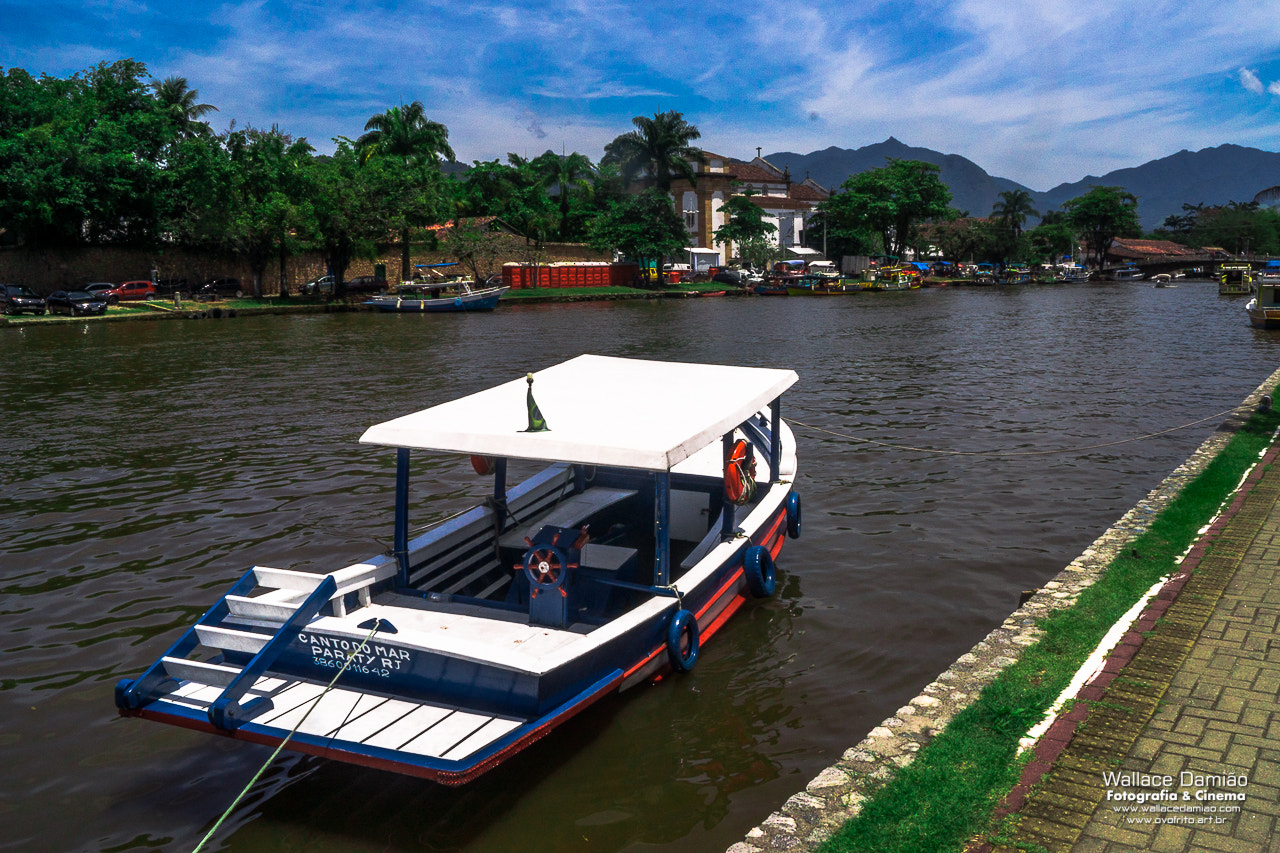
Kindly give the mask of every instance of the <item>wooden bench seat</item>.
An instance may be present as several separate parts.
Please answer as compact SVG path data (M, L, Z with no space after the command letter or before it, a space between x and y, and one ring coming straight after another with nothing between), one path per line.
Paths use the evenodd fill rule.
M503 535L499 540L502 547L522 549L526 547L526 539L532 539L539 529L548 525L559 527L576 527L595 514L613 505L636 495L636 490L592 487L580 493L572 494L532 521L523 522Z

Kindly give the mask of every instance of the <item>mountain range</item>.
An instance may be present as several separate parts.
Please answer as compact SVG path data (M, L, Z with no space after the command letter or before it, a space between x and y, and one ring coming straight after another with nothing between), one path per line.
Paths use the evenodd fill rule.
M825 187L838 188L849 176L886 165L890 158L924 161L940 166L940 177L953 193L952 206L973 216L988 216L1002 192L1020 189L1032 196L1034 208L1042 214L1088 192L1092 186L1119 186L1138 197L1138 216L1145 229L1157 228L1170 215L1181 215L1183 203L1211 205L1250 201L1261 191L1280 185L1280 153L1228 144L1193 152L1185 150L1135 167L1117 170L1098 177L1091 175L1040 193L1006 178L992 176L965 157L909 146L890 136L886 141L856 149L829 148L807 154L780 151L764 158L779 168L788 168L796 181L808 176Z

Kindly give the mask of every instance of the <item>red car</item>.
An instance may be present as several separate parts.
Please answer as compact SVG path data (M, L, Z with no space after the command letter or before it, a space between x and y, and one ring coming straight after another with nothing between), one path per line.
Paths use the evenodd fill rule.
M112 289L101 292L97 295L111 304L115 304L123 300L150 300L156 298L156 289L150 281L128 281Z

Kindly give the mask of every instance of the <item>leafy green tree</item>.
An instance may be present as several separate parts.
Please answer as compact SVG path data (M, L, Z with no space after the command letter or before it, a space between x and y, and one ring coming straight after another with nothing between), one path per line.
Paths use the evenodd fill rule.
M919 161L891 159L886 167L866 171L850 177L842 185L841 190L822 203L821 210L828 219L832 233L846 239L861 236L866 246L869 235L877 235L889 254L900 256L915 239L913 229L926 220L946 216L952 195L939 178L940 167Z
M460 218L452 221L442 231L441 242L444 249L469 271L475 282L482 283L499 271L500 259L512 251L512 237L498 228L490 218Z
M1027 233L1033 255L1031 259L1043 263L1055 263L1061 258L1073 255L1076 243L1076 235L1074 229L1065 222L1044 222Z
M706 158L702 150L690 144L701 137L700 131L686 121L681 113L672 110L665 113L655 114L651 119L640 115L632 119L636 130L619 136L605 146L603 162L618 164L623 180L642 179L663 193L669 193L673 178L680 177L694 183L696 179L695 163L706 163Z
M755 269L768 270L774 261L781 259L783 253L781 248L773 238L766 236L749 236L736 243L738 257L746 261Z
M250 128L229 131L225 143L235 170L235 190L232 200L232 215L227 241L245 257L254 275L254 294L260 297L263 293L263 274L270 259L277 258L280 264L280 296L287 296L286 262L289 255L298 252L309 238L313 225L309 165L313 147L304 139L296 140L273 127L269 132Z
M419 100L407 105L392 107L367 121L364 134L355 141L363 163L375 157L393 159L403 165L405 182L387 203L397 205L394 216L399 220L402 252L402 279L407 280L411 277L411 228L425 226L437 220L443 200L438 194L444 185L437 179L441 160L454 161L455 155L448 143L448 131L444 125L427 119L424 106Z
M657 189L650 189L636 195L629 196L611 206L609 211L595 220L591 228L589 244L601 251L615 250L640 264L642 269L648 269L647 262L652 262L660 272L665 258L676 253L689 244L683 221L675 212L667 194Z
M1199 206L1194 210L1195 217L1187 232L1187 239L1192 245L1220 247L1235 254L1274 254L1280 251L1280 213L1271 208L1260 209L1255 202L1239 203L1230 201L1227 205L1209 206Z
M345 291L345 272L356 258L372 258L376 256L376 242L388 231L386 218L382 215L383 203L382 186L378 179L379 163L361 165L359 155L350 139L337 138L335 151L331 156L315 158L311 168L312 206L316 244L329 272L334 278L334 295L341 296Z
M588 193L591 188L590 178L595 174L595 168L589 158L577 152L562 156L548 151L531 161L531 165L540 178L542 187L548 191L554 189L559 210L558 238L562 241L570 241L581 234L572 227L571 218L572 202L575 196Z
M756 193L749 191L740 195L734 195L725 201L721 209L726 218L725 224L715 231L713 238L717 245L733 244L737 249L739 257L745 257L742 252L743 246L748 246L748 252L759 254L759 247L751 241L764 240L777 231L777 227L766 220L764 210L750 199Z
M1085 195L1069 200L1063 206L1067 221L1083 237L1095 256L1098 267L1102 266L1106 252L1116 237L1136 237L1142 234L1137 215L1138 198L1120 187L1101 187L1095 186Z
M923 237L940 251L945 259L960 262L973 261L984 257L986 234L984 227L984 220L959 216L940 219L922 226L920 230Z

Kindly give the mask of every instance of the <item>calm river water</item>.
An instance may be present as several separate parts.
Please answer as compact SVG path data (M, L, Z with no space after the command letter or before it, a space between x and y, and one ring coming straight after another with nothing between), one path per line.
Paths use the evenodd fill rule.
M778 597L746 607L704 651L694 672L613 697L469 787L458 789L291 755L274 762L209 847L232 851L710 851L726 849L1014 610L1020 594L1056 573L1183 460L1280 362L1280 334L1251 330L1240 299L1220 298L1211 282L1184 282L1177 289L1121 284L934 290L825 299L721 299L504 307L487 316L325 315L0 329L4 463L0 471L0 755L0 851L190 851L269 755L268 749L115 715L111 691L118 678L135 676L252 564L331 570L382 550L390 537L394 454L355 443L366 426L587 353L792 368L801 379L783 402L799 440L805 535L782 552ZM485 490L465 459L441 459L416 480L426 492L415 521L451 514ZM1205 423L1152 439L1111 444L1205 418ZM1020 451L1021 455L949 455L945 451Z

